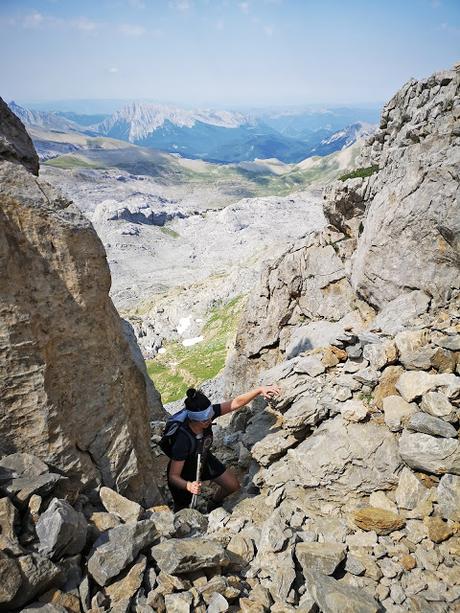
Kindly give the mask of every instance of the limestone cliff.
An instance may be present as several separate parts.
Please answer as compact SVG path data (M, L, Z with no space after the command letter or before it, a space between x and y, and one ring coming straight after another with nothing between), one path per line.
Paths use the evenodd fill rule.
M396 332L414 317L427 310L443 304L460 284L460 218L458 205L460 169L460 71L452 70L438 73L423 81L410 81L384 106L379 130L366 142L359 165L371 175L335 182L325 193L324 212L330 224L328 228L295 245L277 260L269 263L262 273L258 288L252 294L240 325L234 352L229 361L226 374L228 391L237 391L255 383L258 372L315 345L319 346L340 331L351 329L357 332L374 327L390 333Z
M32 452L68 478L66 487L81 488L103 483L133 498L150 504L159 499L150 449L149 415L162 415L158 394L153 394L135 360L123 331L122 322L108 295L111 281L104 249L91 224L72 203L64 199L58 191L34 176L27 170L35 170L33 148L24 146L28 138L24 128L20 131L17 118L1 103L1 143L9 143L0 154L0 353L1 358L0 397L0 455L20 451Z

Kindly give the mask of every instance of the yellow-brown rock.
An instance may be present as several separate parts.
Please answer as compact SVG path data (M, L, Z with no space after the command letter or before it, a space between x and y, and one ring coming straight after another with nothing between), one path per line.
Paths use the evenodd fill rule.
M416 567L416 559L412 556L408 554L406 554L401 557L399 561L405 570L409 571Z
M134 356L135 349L128 341L120 318L109 297L111 279L104 248L89 220L56 190L27 171L21 164L8 161L0 154L0 335L2 378L2 390L0 402L0 455L20 451L34 454L66 475L69 489L77 490L83 485L104 484L128 497L150 505L160 502L150 448L149 420L151 389ZM0 135L4 134L12 114L7 109L0 125ZM158 416L163 415L159 402L156 409Z
M435 516L433 517L425 517L423 521L428 531L428 535L431 540L436 543L440 543L446 540L451 537L454 533L454 528L445 521L440 517Z
M386 535L405 526L405 520L397 514L386 510L370 507L366 507L354 512L353 516L353 520L356 525L363 530L368 531L374 530L379 535Z
M404 369L400 366L388 366L383 372L378 384L374 391L373 395L375 404L379 409L383 409L383 399L388 396L395 395L399 395L399 393L396 389L395 385Z
M142 584L143 576L146 566L146 556L140 555L138 559L125 576L117 581L116 581L106 588L106 593L110 598L112 605L121 600L131 598L136 592Z
M80 600L75 594L69 593L64 592L58 589L52 589L39 597L39 601L45 603L49 603L57 605L62 607L70 613L80 613Z

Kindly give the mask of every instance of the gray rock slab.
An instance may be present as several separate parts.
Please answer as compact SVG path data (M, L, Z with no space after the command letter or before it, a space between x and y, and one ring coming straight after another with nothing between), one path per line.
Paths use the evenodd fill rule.
M438 507L441 513L442 517L456 521L460 521L460 476L451 474L444 474L440 480L437 490Z
M424 433L433 436L437 436L447 438L457 438L457 430L449 423L440 418L432 416L423 412L418 412L411 416L407 425L408 429L418 432Z
M158 536L154 521L150 520L145 520L135 523L118 526L103 533L94 544L93 549L88 559L88 572L100 586L104 586L138 556L139 552L152 544Z
M297 545L295 551L296 557L302 568L304 574L310 570L314 570L327 575L332 575L338 566L346 558L346 546L342 544L326 543L313 542L309 543L304 542Z
M54 498L51 502L47 510L40 516L36 526L36 532L40 542L40 552L53 559L58 559L66 555L73 555L81 552L86 543L87 527L87 522L83 514L75 510L67 501Z
M209 568L213 568L227 565L229 560L224 548L220 543L207 539L197 537L189 539L171 539L152 547L151 553L161 571L170 574L176 574Z
M305 577L308 587L309 592L323 613L343 613L346 611L352 613L379 613L381 608L378 602L361 589L346 585L338 581L333 578L314 571L307 571Z
M0 459L0 469L10 472L10 479L25 476L37 476L49 472L48 466L41 460L32 454L17 452L18 453L11 454Z
M407 430L404 430L399 441L399 449L401 457L405 463L413 469L426 471L436 474L442 474L447 473L460 474L460 450L458 440L434 437L423 433L411 433Z

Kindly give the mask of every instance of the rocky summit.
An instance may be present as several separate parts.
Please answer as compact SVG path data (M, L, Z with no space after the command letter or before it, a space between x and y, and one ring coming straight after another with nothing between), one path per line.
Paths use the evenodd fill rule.
M198 508L174 513L159 501L165 462L157 445L165 421L154 389L147 386L138 347L107 298L110 281L103 250L91 225L55 190L23 168L20 161L0 161L2 222L0 238L2 266L2 399L0 425L0 611L180 613L256 612L349 613L456 612L460 607L460 324L458 183L460 72L452 69L406 85L384 108L380 128L367 142L356 175L326 188L323 206L328 225L297 242L266 265L241 317L234 350L223 377L232 395L256 384L277 382L283 393L269 404L260 400L220 420L215 433L216 454L239 473L243 489L210 513L204 513L207 486Z

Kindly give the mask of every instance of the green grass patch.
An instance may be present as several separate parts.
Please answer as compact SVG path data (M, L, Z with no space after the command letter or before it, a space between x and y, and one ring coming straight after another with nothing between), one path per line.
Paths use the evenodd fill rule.
M173 238L179 238L180 236L180 234L172 229L166 226L162 226L160 229L161 232Z
M373 166L360 168L354 170L339 177L339 180L344 181L350 179L361 177L368 177L372 175L377 172L378 172L379 168L377 165L371 165Z
M171 402L184 397L186 389L191 386L198 387L205 381L218 375L224 366L226 361L229 345L235 335L242 304L242 297L238 296L226 304L212 310L202 331L203 341L190 347L185 347L179 342L170 343L165 345L166 352L158 355L155 359L147 361L147 370L156 387L161 394L163 403Z
M46 161L45 165L51 166L63 169L70 169L79 167L88 168L100 168L99 164L92 163L77 156L73 155L63 155Z

